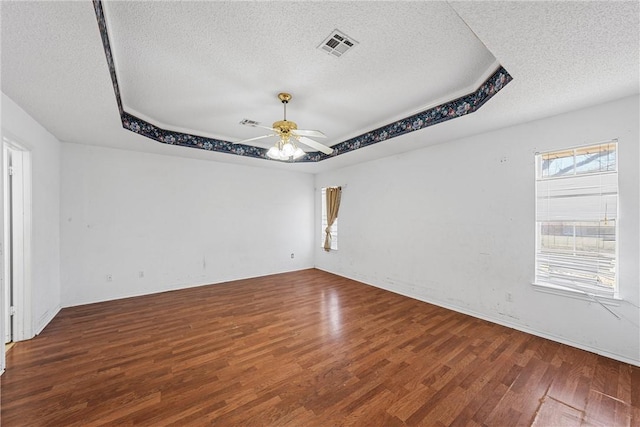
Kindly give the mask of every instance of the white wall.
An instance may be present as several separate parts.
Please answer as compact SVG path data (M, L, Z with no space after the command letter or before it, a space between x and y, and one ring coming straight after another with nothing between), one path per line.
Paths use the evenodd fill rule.
M61 307L306 268L314 265L328 271L640 365L639 227L640 169L638 96L530 123L454 141L413 152L318 175L311 175L94 147L60 142L2 93L2 132L31 150L33 177L33 217L32 330L37 334ZM534 272L534 152L619 138L620 164L620 289L623 302L611 308L621 317L620 321L595 303L535 291L531 285ZM319 215L319 189L327 185L345 185L340 215L340 251L329 253L320 250ZM512 294L512 302L506 302L506 293Z
M62 150L61 232L62 236L62 298L64 307L94 302L313 267L313 234L314 208L312 175L206 161L64 143Z
M640 365L639 236L639 98L635 96L610 103L500 130L453 141L405 154L316 175L316 224L320 221L319 188L331 185L345 185L339 217L339 252L326 253L320 249L320 236L316 231L315 264L319 268L373 285L540 335L625 361ZM598 304L579 299L536 291L531 284L534 278L534 194L535 184L534 153L602 141L613 138L619 139L619 187L620 201L619 274L620 294L624 301L610 307L621 319L615 317Z
M60 147L60 142L21 108L3 93L2 98L2 113L1 118L2 134L20 144L30 152L32 179L32 253L31 276L31 322L24 330L31 330L31 335L39 333L57 313L61 307L60 288Z

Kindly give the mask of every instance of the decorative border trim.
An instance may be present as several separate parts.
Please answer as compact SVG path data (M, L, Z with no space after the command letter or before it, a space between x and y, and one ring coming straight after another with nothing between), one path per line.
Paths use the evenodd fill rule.
M166 130L158 127L126 112L122 112L121 117L123 127L128 130L139 134L162 143L219 152L227 153L242 156L273 160L266 156L267 150L263 148L221 140Z
M319 161L337 155L352 151L408 133L438 124L476 111L500 90L514 78L501 65L476 91L458 98L454 100L423 111L332 146L334 150L334 155L326 155L322 153L309 153L310 161Z
M116 98L116 100L121 117L124 112L121 100L121 97L118 83L108 34L106 21L101 0L93 0L93 3L104 50Z
M328 155L320 152L311 152L294 162L317 162L368 146L475 112L514 78L501 65L477 90L454 100L423 111L334 145L332 154ZM102 0L93 0L95 12L106 58L123 127L126 129L162 143L262 159L273 160L266 155L268 149L242 144L235 144L231 142L162 129L125 111L123 107L102 4Z

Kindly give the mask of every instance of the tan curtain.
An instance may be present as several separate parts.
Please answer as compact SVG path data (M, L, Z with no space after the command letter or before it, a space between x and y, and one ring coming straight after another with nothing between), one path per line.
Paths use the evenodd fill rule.
M331 228L337 218L340 204L341 196L341 187L327 187L325 191L326 193L326 206L327 226L325 231L324 251L330 251L331 247Z

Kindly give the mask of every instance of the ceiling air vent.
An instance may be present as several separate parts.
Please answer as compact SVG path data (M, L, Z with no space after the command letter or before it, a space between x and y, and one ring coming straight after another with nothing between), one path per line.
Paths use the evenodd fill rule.
M354 47L359 43L340 31L336 29L317 47L326 53L337 57L341 56Z

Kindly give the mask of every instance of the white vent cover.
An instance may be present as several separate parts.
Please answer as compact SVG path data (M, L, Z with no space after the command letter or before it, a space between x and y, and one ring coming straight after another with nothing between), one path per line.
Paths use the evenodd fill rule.
M336 29L318 46L318 50L319 49L329 54L337 57L341 56L354 47L358 44L358 42Z

